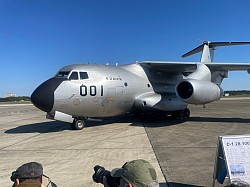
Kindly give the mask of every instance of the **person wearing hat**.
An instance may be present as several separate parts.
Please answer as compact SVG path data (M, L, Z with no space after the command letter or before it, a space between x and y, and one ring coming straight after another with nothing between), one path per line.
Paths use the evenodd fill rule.
M120 182L119 187L159 187L159 185L155 169L154 168L150 163L144 160L140 159L136 160L135 160L128 162L127 162L121 167L123 168L116 168L111 171L110 175L113 177L118 177L120 178ZM109 187L105 177L104 178L104 187Z
M36 162L30 162L25 164L24 164L17 169L16 171L12 172L12 176L10 177L11 181L13 181L14 182L13 187L44 187L44 177L47 178L48 178L49 184L57 186L52 182L51 182L49 178L43 174L43 168L41 164Z

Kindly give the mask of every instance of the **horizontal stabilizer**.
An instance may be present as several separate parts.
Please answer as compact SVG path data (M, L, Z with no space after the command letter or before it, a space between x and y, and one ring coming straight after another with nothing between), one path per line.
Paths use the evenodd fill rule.
M241 45L250 44L250 42L214 42L204 41L203 44L192 50L188 52L183 55L182 54L182 58L184 58L197 53L203 51L204 46L206 45L210 48L208 49L213 49L214 51L215 47L226 46L237 45Z

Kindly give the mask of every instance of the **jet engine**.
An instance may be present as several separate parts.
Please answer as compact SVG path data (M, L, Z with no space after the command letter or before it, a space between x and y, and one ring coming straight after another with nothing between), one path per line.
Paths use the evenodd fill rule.
M176 87L176 91L177 97L183 101L189 104L206 104L220 99L224 92L221 87L214 83L206 81L202 81L193 79L188 79L179 83Z

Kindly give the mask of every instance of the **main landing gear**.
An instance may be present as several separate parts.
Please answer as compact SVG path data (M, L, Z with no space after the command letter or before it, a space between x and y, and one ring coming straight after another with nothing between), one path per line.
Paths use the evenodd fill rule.
M75 118L73 122L72 124L71 122L71 128L74 130L81 130L85 127L86 123L86 118Z
M186 109L178 111L172 112L171 115L173 118L178 119L185 119L190 117L190 111L187 107Z

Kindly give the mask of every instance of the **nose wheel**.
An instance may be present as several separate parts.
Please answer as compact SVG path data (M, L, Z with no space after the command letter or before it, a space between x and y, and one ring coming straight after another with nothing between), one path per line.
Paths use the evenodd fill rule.
M71 128L74 130L81 130L85 127L86 123L86 119L79 119L75 118L73 122L72 124L71 122Z

